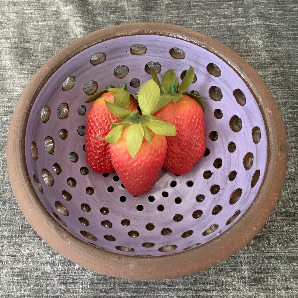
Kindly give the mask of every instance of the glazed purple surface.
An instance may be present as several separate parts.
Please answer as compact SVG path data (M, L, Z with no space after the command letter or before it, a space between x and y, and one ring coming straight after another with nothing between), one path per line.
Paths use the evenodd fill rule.
M255 99L246 85L234 70L217 56L191 43L173 38L158 36L141 35L116 38L90 47L66 62L48 81L39 94L32 109L28 123L25 149L28 171L36 192L46 209L61 225L61 219L65 224L65 229L80 239L112 252L130 255L159 256L176 253L195 246L206 243L229 229L246 211L252 203L258 191L265 173L267 154L267 140L263 119ZM160 78L167 70L173 69L178 76L192 64L198 79L188 90L196 90L204 98L207 144L210 154L202 159L191 172L179 177L164 171L154 188L146 195L133 198L121 185L121 181L114 181L116 173L106 177L91 171L85 176L80 173L80 167L88 167L83 148L85 137L78 134L77 130L79 126L86 126L86 115L79 115L77 111L81 105L86 105L87 111L91 104L83 104L89 97L83 90L83 86L90 80L97 81L99 91L109 85L117 87L123 82L128 83L128 91L136 93L138 89L130 87L129 82L134 78L139 78L141 85L152 77L145 70L145 65L151 61L159 62L161 66ZM114 69L119 65L127 65L129 74L123 79L119 79L114 76ZM57 110L61 103L68 103L70 113L66 119L58 119ZM105 53L107 59L102 63L95 66L90 63L91 56L98 52ZM242 128L238 133L232 130L229 123L234 114L242 120ZM132 55L129 48L134 44L144 44L148 50L142 55ZM223 96L219 102L211 99L209 90L213 86L220 87ZM172 47L178 47L185 52L185 59L175 59L168 53ZM69 76L75 77L74 87L67 91L62 91L62 83ZM50 154L44 148L44 141L49 136L53 138L55 145L54 152ZM208 72L207 67L208 63L214 63L221 69L221 75L216 77ZM42 169L48 170L54 178L53 186L47 185L42 177ZM243 160L247 153L253 153L253 166L248 170L244 169ZM52 112L46 124L41 121L41 111L46 104ZM247 99L243 106L238 103L233 93L237 89L241 90ZM261 139L258 144L253 143L252 131L254 127L260 127ZM234 204L230 204L230 196L237 189L243 190L240 199ZM39 157L34 161L31 153L31 143L36 142ZM256 170L260 170L260 177L255 186L251 187L252 178ZM62 128L68 130L68 137L63 141L59 136L59 132ZM74 151L79 157L78 162L71 162L68 155ZM67 213L54 205L57 201L61 203L67 208L69 215L62 215ZM236 144L236 152L230 153L227 146L231 141ZM43 192L39 191L33 180L35 174L42 186ZM58 176L53 169L55 162L60 165L62 171ZM67 191L72 195L72 199L68 201L63 198L62 191ZM215 142L208 137L212 131L218 132L218 138ZM76 187L70 187L67 183L69 177L76 179ZM212 194L210 188L214 185L220 185L218 194ZM220 109L224 115L218 120L214 114L215 109ZM237 171L237 177L231 182L228 176L231 171ZM91 212L86 212L81 209L83 202L91 207ZM214 161L219 158L223 161L219 169L214 166ZM217 227L209 236L204 233L210 226ZM227 222L237 211L239 216L228 225ZM205 179L203 175L206 170L213 173L209 179ZM92 187L95 192L91 195L86 193L86 187ZM141 246L145 242L155 243L151 248ZM180 222L173 219L176 214L184 216ZM130 226L124 226L120 222L129 218ZM147 223L153 223L154 230L146 230ZM193 211L202 214L200 218L193 218ZM105 216L100 210L104 207L110 211ZM197 202L198 194L205 197L202 202ZM155 197L153 203L148 200L149 196ZM139 205L143 206L142 212L137 209ZM164 207L163 211L157 210L160 205ZM176 186L171 186L172 181L177 182ZM159 251L163 246L165 251Z

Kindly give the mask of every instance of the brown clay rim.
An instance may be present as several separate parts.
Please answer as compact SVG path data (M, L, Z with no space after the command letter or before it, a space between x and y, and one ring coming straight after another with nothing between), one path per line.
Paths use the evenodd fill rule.
M152 280L172 278L190 274L207 269L225 260L240 250L258 233L270 216L277 202L281 192L286 172L288 148L283 120L276 104L270 92L258 74L245 61L229 48L214 39L192 30L177 26L157 23L138 23L134 24L126 24L103 29L82 37L64 48L45 63L28 84L17 103L11 122L7 146L7 159L9 176L14 194L21 209L28 221L35 230L51 247L70 260L88 269L103 274L120 278L140 280ZM161 257L131 257L108 252L87 244L78 239L65 230L50 216L41 203L32 186L27 171L24 151L26 126L33 103L43 86L59 67L76 54L93 45L103 41L123 36L145 34L162 35L184 40L202 47L218 56L235 70L250 89L258 104L263 116L267 133L268 143L268 150L267 171L261 188L254 202L247 212L227 231L208 243L197 248L173 255Z

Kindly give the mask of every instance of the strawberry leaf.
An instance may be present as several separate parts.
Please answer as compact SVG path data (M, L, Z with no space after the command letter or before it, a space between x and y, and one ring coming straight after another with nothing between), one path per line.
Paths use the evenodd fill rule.
M156 83L160 89L161 92L161 85L155 70L153 67L151 71L152 78Z
M175 94L172 98L172 99L175 104L178 103L178 102L181 98L183 95L182 93L179 93Z
M139 91L138 98L138 102L143 115L150 115L153 109L157 103L159 99L160 94L160 90L156 82L152 79L143 84Z
M123 89L119 89L115 92L114 97L114 104L125 109L129 106L130 102L130 93Z
M155 117L151 117L150 121L146 124L148 128L149 128L155 133L161 135L170 136L174 136L176 135L176 131L175 126L171 124L161 120L159 118Z
M172 100L173 96L170 94L162 94L159 99L153 110L151 114L153 114L160 110L161 109L165 106Z
M204 107L202 99L202 97L196 94L192 93L185 92L184 94L194 99L199 103L203 110L204 112Z
M126 122L123 121L119 123L115 123L113 122L109 124L113 127L111 128L113 128L117 126L121 126L125 127L130 125L134 123Z
M103 90L99 92L96 93L90 97L89 98L89 99L84 102L86 103L90 103L96 100L97 99L103 94L109 91L106 89L104 90Z
M171 85L173 85L175 86L175 90L177 90L178 85L178 81L177 77L174 72L173 70L168 70L164 75L162 78L162 88L165 94L166 93L171 93Z
M134 98L137 103L138 103L138 95L130 93L130 95Z
M124 125L120 125L118 126L117 126L111 130L105 138L102 138L107 142L113 144L117 143L121 136L122 132L123 128L124 130Z
M192 66L190 66L189 69L186 74L184 78L179 86L178 90L182 93L186 92L187 88L193 83L194 75L194 70Z
M143 124L142 126L144 133L144 137L151 145L152 141L152 136L147 126Z
M109 88L107 89L109 92L113 92L114 93L118 91L120 89L118 88Z
M144 135L144 131L141 124L135 124L131 125L128 131L126 138L126 143L127 149L131 157L134 158L135 156L138 152L141 147Z
M122 107L118 106L117 105L112 103L105 100L105 103L107 107L111 112L113 114L117 117L123 120L124 119L131 116L132 115L132 111L130 111Z

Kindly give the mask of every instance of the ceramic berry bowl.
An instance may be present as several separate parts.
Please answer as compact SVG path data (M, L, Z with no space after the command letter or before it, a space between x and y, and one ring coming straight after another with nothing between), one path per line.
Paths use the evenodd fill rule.
M170 25L151 23L141 23L116 26L97 31L81 38L66 47L50 59L36 74L23 92L14 112L9 133L7 152L9 174L14 194L22 211L36 232L51 246L65 257L82 266L106 275L129 279L148 280L172 278L204 270L223 261L244 247L260 230L274 209L282 188L286 172L287 144L284 126L279 110L267 87L255 71L242 59L230 49L213 39L192 30ZM206 154L189 173L179 176L163 170L157 182L149 193L136 197L129 194L116 174L99 174L92 171L86 164L85 145L86 114L91 104L84 102L93 94L109 85L119 87L121 83L126 83L130 93L137 93L140 85L151 79L152 66L160 77L171 68L181 79L191 64L195 70L195 79L188 91L196 91L203 97L207 143Z

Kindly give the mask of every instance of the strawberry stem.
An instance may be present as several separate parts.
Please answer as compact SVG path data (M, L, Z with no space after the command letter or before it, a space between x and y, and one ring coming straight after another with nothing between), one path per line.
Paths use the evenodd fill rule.
M121 88L126 91L127 91L127 84L126 83L122 83Z
M138 111L136 110L134 110L132 116L133 120L138 120L139 118Z
M170 87L170 93L176 93L176 88L174 84L171 84Z

